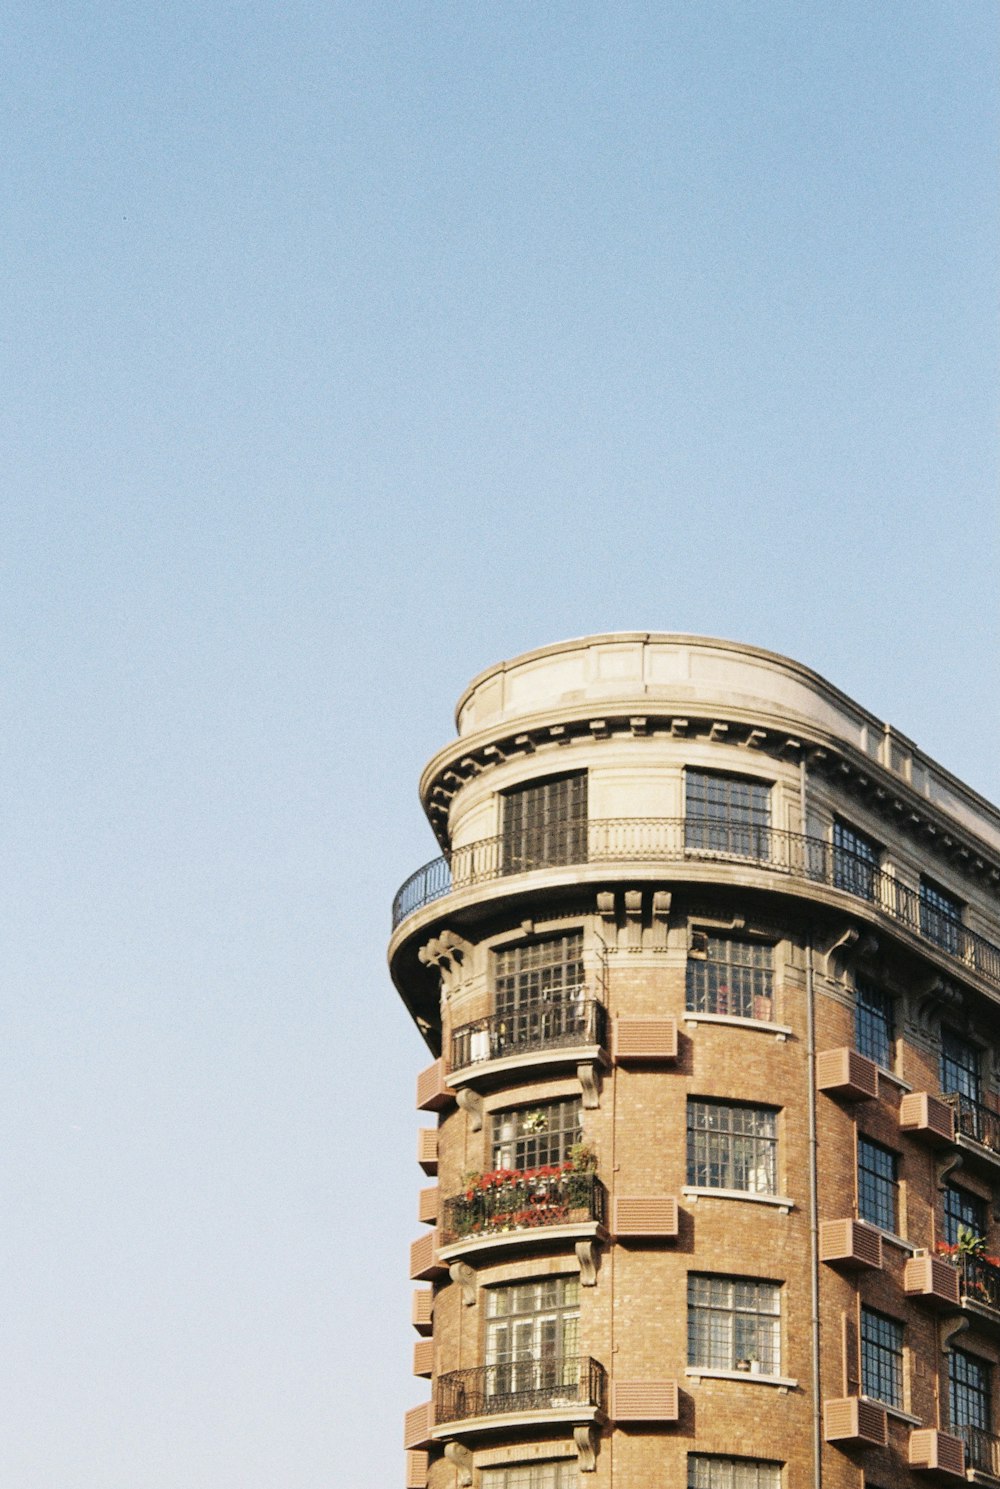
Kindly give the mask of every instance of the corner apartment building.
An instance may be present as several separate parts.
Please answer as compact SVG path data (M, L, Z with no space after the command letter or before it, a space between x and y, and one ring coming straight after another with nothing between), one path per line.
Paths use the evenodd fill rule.
M1000 1484L1000 1066L1000 813L905 739L803 665L757 649L682 634L601 635L536 650L480 674L458 701L456 738L428 764L420 795L442 851L403 885L394 903L390 961L394 981L434 1060L418 1078L418 1162L433 1183L421 1190L412 1259L415 1374L429 1381L426 1399L407 1414L404 1435L406 1489L667 1489L902 1489L929 1482Z

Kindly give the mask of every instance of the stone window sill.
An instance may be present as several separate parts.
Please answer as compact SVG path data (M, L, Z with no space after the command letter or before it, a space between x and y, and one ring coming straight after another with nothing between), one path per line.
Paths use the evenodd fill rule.
M689 1024L708 1023L743 1028L771 1035L781 1042L785 1041L793 1032L791 1027L764 1020L736 1016L687 1011L683 1014L684 1022Z
M783 1377L776 1375L743 1371L696 1367L688 1367L685 1371L685 1376L695 1382L704 1379L732 1380L757 1385L777 1387L784 1391L798 1387L797 1379Z
M690 1186L683 1186L681 1193L695 1202L703 1198L712 1198L726 1200L743 1201L771 1206L779 1209L781 1213L786 1214L795 1206L790 1197L735 1190Z

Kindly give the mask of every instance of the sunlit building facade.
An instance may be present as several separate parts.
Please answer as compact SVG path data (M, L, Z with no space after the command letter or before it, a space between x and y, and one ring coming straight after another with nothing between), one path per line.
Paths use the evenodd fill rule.
M456 737L426 767L420 793L442 854L407 880L394 903L391 975L433 1058L417 1080L418 1160L426 1175L411 1254L415 1371L430 1387L406 1417L401 1476L408 1489L667 1489L896 1489L929 1482L1000 1484L1000 1240L994 1198L999 1179L1000 813L905 739L799 663L753 648L677 634L602 635L543 648L483 672L459 699Z

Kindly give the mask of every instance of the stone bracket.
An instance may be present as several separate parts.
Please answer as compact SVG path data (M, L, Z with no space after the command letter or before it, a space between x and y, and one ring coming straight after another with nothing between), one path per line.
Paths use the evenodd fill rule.
M638 890L626 890L624 895L625 907L625 923L626 949L630 952L636 952L641 951L642 941L642 892Z
M575 1243L575 1253L580 1266L580 1282L582 1286L589 1287L595 1286L597 1281L597 1258L595 1244L592 1239L584 1239Z
M483 1102L480 1094L467 1088L461 1088L456 1091L455 1095L458 1106L467 1113L470 1121L470 1128L472 1132L478 1132L482 1130L483 1122Z
M603 937L609 949L615 949L617 945L617 920L615 898L614 892L608 891L601 891L596 895L597 911L602 923Z
M825 974L832 981L840 980L844 976L849 958L853 962L863 957L872 955L878 948L878 939L868 933L863 934L856 926L848 926L837 935L821 952L825 959Z
M452 1282L461 1289L463 1302L467 1306L472 1306L476 1303L477 1276L475 1271L468 1263L461 1261L455 1261L449 1265L449 1274Z
M968 1329L971 1321L966 1317L942 1320L939 1326L939 1339L941 1351L945 1353L950 1352L953 1340Z
M473 1454L465 1445L455 1441L450 1441L445 1445L444 1452L445 1458L456 1466L457 1474L457 1484L463 1489L473 1484Z
M666 950L672 894L668 891L654 891L652 898L652 910L649 943L651 950L660 951Z
M952 1152L938 1159L935 1168L936 1183L939 1190L944 1191L948 1186L948 1180L955 1172L963 1166L963 1160L961 1154Z
M584 1473L596 1471L597 1434L596 1429L592 1424L573 1427L573 1435L578 1457L579 1470Z
M596 1065L592 1062L585 1062L577 1065L576 1074L581 1086L582 1096L582 1107L587 1110L597 1110L600 1105L600 1095L599 1082Z

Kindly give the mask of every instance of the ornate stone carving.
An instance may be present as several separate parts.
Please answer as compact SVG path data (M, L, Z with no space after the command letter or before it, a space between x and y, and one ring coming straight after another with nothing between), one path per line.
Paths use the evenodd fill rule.
M630 952L637 952L641 950L642 940L642 892L637 890L626 890L624 895L625 907L625 925L626 949Z
M593 1062L584 1062L577 1065L576 1073L581 1086L582 1096L582 1107L587 1110L597 1110L600 1105L599 1079L597 1069Z
M445 1458L456 1466L457 1474L457 1484L462 1489L472 1485L473 1479L473 1454L465 1445L455 1441L451 1441L445 1444L444 1452Z
M458 1106L467 1113L470 1123L470 1131L477 1132L482 1131L483 1121L483 1106L482 1097L479 1093L467 1088L460 1088L455 1094Z
M968 1329L971 1321L966 1317L956 1319L952 1318L941 1320L939 1327L939 1340L941 1351L948 1354L956 1337Z
M596 1471L597 1434L595 1427L591 1425L574 1426L573 1434L578 1456L578 1464L580 1471L584 1473Z
M597 895L597 913L600 918L603 938L609 950L617 949L617 921L615 897L614 893L610 891L600 891Z
M462 979L463 970L473 951L472 943L446 929L418 950L418 958L424 965L434 967L440 975L442 993L447 999Z
M580 1281L582 1286L589 1287L595 1286L597 1281L597 1257L593 1239L587 1239L576 1242L575 1251L580 1267Z
M475 1271L468 1263L461 1261L455 1261L449 1265L449 1274L452 1282L461 1289L463 1302L467 1306L473 1306L476 1301L477 1277Z
M649 941L650 949L658 951L666 950L672 894L668 891L654 891L652 898L652 911Z
M938 1189L942 1191L948 1187L948 1181L955 1172L962 1167L963 1160L960 1154L953 1152L945 1155L938 1159L935 1168L936 1181Z

